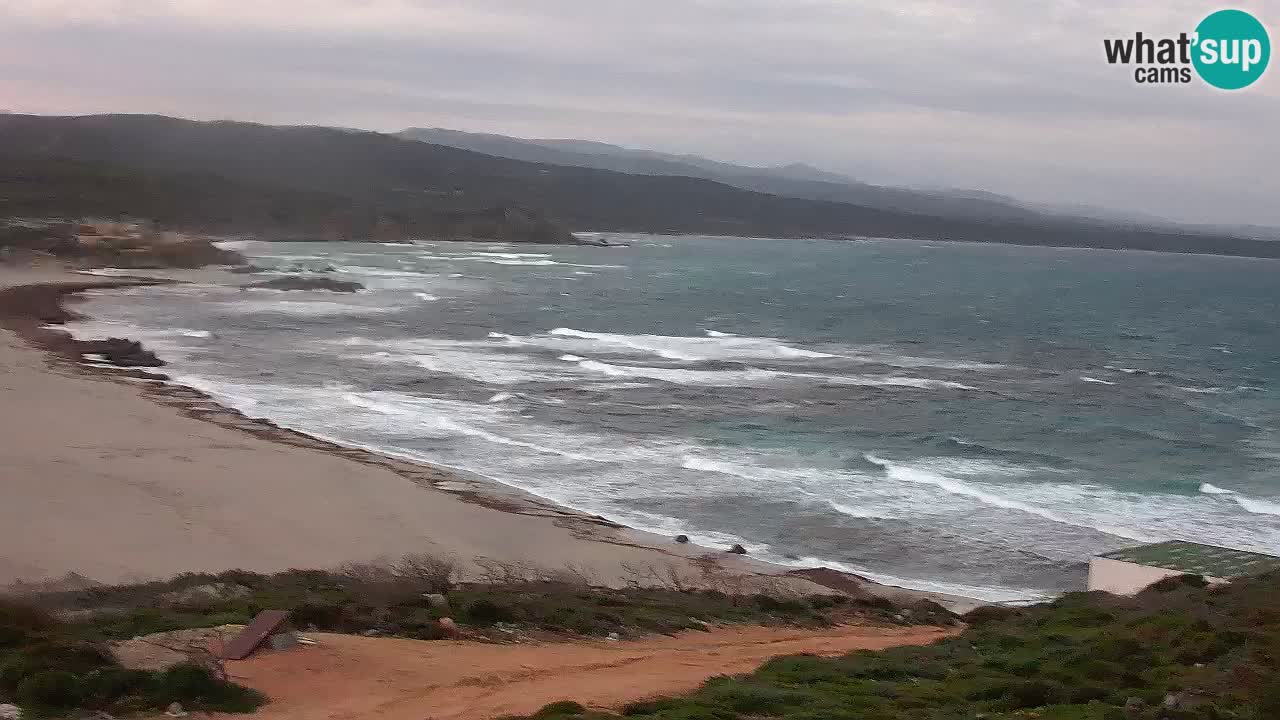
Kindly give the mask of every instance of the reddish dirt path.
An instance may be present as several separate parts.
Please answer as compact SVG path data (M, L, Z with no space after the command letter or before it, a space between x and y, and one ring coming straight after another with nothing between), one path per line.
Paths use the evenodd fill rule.
M598 641L536 645L499 645L479 643L367 638L341 635L310 634L319 644L282 652L267 652L227 666L233 679L267 693L273 701L254 717L261 720L485 720L509 714L528 714L555 700L573 699L593 707L616 708L630 701L690 691L712 676L748 672L774 656L804 653L836 656L855 649L880 649L897 645L929 643L953 633L948 629L846 626L817 631L752 627L736 627L628 642Z

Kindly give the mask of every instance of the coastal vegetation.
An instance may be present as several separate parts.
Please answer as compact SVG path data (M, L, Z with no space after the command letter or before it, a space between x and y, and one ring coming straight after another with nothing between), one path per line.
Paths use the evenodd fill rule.
M231 571L215 574L187 574L167 581L123 586L94 586L78 590L23 593L26 600L47 612L77 615L85 619L72 626L84 641L104 642L157 632L246 622L266 608L289 610L296 626L324 631L437 639L445 636L439 620L446 617L469 635L495 638L513 631L569 635L630 637L702 629L713 623L822 627L854 619L905 625L954 623L954 615L934 603L923 601L907 609L875 596L796 595L781 581L749 585L740 578L716 574L694 579L664 573L660 568L637 570L626 588L601 588L590 575L570 568L554 571L479 559L483 572L468 582L459 582L452 560L419 553L392 563L351 564L335 571L295 570L274 574Z
M162 582L115 586L82 583L82 589L47 591L22 586L10 600L0 600L0 699L47 713L75 708L128 712L180 703L186 708L249 711L265 700L258 694L223 681L211 654L159 673L121 668L110 652L111 644L172 631L245 624L263 609L288 609L294 627L304 630L431 640L460 637L491 642L509 642L529 638L552 641L586 637L617 639L709 629L722 624L781 625L816 629L854 621L905 626L954 624L954 615L927 600L905 609L876 596L796 595L779 583L747 589L739 580L725 576L720 587L704 583L698 590L656 568L638 569L626 588L597 587L588 575L572 568L556 571L478 560L482 573L471 582L459 583L452 560L421 553L393 563L352 564L335 571L296 570L274 574L232 571L215 574L193 573Z
M12 700L34 714L56 715L75 708L121 713L134 713L165 708L175 702L192 709L250 712L266 700L261 694L226 681L210 668L196 663L183 663L162 671L131 670L121 666L102 644L86 640L84 623L61 621L52 614L23 603L0 599L0 700Z
M571 568L553 573L508 565L488 565L485 578L458 584L452 561L422 554L395 563L349 565L337 571L291 571L269 575L241 571L185 575L164 582L25 593L22 600L0 603L0 696L49 713L73 707L126 711L160 707L175 700L190 708L252 710L263 697L224 681L207 667L189 663L159 672L122 669L106 650L112 642L165 631L243 623L264 608L289 609L298 628L432 640L461 637L493 642L604 637L613 639L708 629L714 623L819 627L852 622L905 625L954 623L956 618L927 600L902 608L874 596L798 595L781 590L738 594L707 588L642 586L642 572L628 588L602 589ZM963 633L930 645L857 652L838 658L778 657L750 675L715 677L691 695L634 702L615 712L593 711L569 699L549 705L529 718L603 720L620 716L645 720L971 720L1272 720L1280 714L1280 606L1275 591L1280 575L1271 575L1213 587L1194 575L1165 579L1133 598L1097 593L1069 593L1050 603L1021 608L984 607L966 614Z
M833 660L807 656L777 658L749 675L714 678L689 696L632 703L620 715L638 720L723 720L771 718L790 720L1157 720L1273 720L1280 717L1280 604L1276 592L1280 575L1272 575L1211 588L1198 576L1167 578L1132 599L1101 593L1069 593L1050 603L1026 608L980 608L964 618L970 625L962 634L927 646L856 652ZM617 718L616 714L590 711L570 700L547 706L531 717L540 720Z

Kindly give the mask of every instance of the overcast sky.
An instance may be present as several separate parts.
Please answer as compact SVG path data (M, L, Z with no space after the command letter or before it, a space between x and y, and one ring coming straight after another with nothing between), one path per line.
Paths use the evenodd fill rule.
M575 137L752 164L808 163L874 182L985 189L1039 202L1092 204L1184 220L1280 224L1280 59L1252 88L1228 94L1202 85L1138 86L1129 69L1104 63L1102 38L1187 32L1218 5L1180 0L973 0L969 2L796 0L0 0L0 110L57 114L151 112L201 119L227 118L286 124L323 124L392 131L411 126L433 126L534 137ZM1237 0L1228 5L1253 12L1280 42L1280 0Z

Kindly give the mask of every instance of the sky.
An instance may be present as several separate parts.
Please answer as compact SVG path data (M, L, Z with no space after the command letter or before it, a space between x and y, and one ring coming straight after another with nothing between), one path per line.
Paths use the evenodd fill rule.
M282 124L321 124L385 131L420 126L535 137L572 137L756 165L804 162L870 182L992 191L1039 203L1098 206L1181 221L1280 225L1280 58L1253 87L1229 93L1202 84L1138 85L1130 69L1105 63L1102 39L1190 32L1205 15L1224 6L1184 0L973 0L969 2L791 0L0 0L0 110L48 114L137 112ZM1280 0L1238 0L1230 6L1249 10L1280 40Z

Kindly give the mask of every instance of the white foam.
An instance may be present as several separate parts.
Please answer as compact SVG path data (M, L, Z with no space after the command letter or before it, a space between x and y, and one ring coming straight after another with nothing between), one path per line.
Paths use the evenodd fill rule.
M819 376L809 375L808 377L820 378L825 382L831 384L870 387L902 387L931 390L938 389L947 389L969 391L978 391L978 387L956 382L925 378L889 376ZM798 377L806 377L804 374L791 374Z
M586 359L578 362L579 367L587 371L613 377L646 378L681 385L719 387L750 387L786 382L816 382L836 385L885 388L890 387L903 387L919 389L945 389L976 390L976 388L958 383L924 378L885 376L843 376L749 368L742 370L699 370L679 368L621 365Z
M250 240L220 240L213 243L218 248L232 250L242 250L250 248L260 243L260 241Z
M843 515L860 519L884 519L886 516L881 513L872 512L865 509L855 508L849 505L829 500L827 500L828 505L837 512Z
M717 338L735 337L736 335L732 333L729 333L712 330L705 330L704 332L708 337Z
M249 314L268 313L318 317L338 316L375 315L392 313L401 310L399 306L359 305L327 301L265 300L227 301L218 304L237 314Z
M558 359L563 361L570 362L581 362L586 360L585 357L569 354L560 355Z
M1211 387L1201 387L1181 386L1177 386L1177 389L1197 394L1217 395L1223 392L1221 388Z
M1208 483L1203 483L1199 489L1202 494L1227 496L1247 512L1254 514L1280 516L1280 502L1264 499L1250 497L1228 489L1218 487Z
M355 265L337 265L334 269L340 273L363 276L375 277L424 279L436 277L436 273L427 273L415 271L401 270L386 268Z
M952 494L971 498L984 504L1037 516L1051 522L1089 528L1108 534L1145 542L1153 542L1159 539L1129 528L1083 522L1077 519L1066 517L1057 512L1026 502L1009 498L965 481L949 477L928 468L889 461L867 453L865 459L884 468L886 473L891 479L907 482L934 486Z
M1080 381L1087 383L1098 384L1110 386L1113 386L1117 383L1088 376L1080 376Z
M574 460L595 463L610 463L612 459L592 456L498 434L470 424L455 420L450 415L429 411L432 403L408 396L374 392L370 393L344 393L343 398L352 405L384 414L392 415L415 421L420 426L426 426L456 434L479 439L491 443L526 449L538 453L554 455ZM457 406L458 402L452 402L448 405Z
M1232 497L1239 505L1249 513L1274 516L1280 516L1280 502L1252 498L1237 494Z
M720 473L748 479L759 479L759 474L730 463L692 456L684 456L680 465L687 469Z
M552 256L548 253L511 253L489 252L474 252L473 256L481 256L517 260L525 258L547 258Z
M491 354L467 350L464 346L442 344L426 353L404 352L384 350L372 353L343 357L371 362L387 364L413 365L433 373L464 378L489 385L515 385L559 380L561 376L546 365L529 356L516 354Z
M575 346L563 348L591 352L605 352L632 351L655 355L664 359L689 362L709 360L788 359L805 358L809 359L838 357L832 354L792 347L774 338L739 337L726 334L710 335L706 337L671 336L640 334L634 335L594 332L562 327L553 329L545 335L532 337L529 341L541 344L564 344L564 338Z
M1116 371L1127 374L1138 374L1147 372L1137 368L1130 368L1107 365L1106 364L1105 369Z
M416 292L412 294L417 298L426 302L430 302L439 300L438 296L423 292Z
M108 277L126 277L145 273L146 271L123 268L97 268L95 269L88 269L79 271L79 274Z

